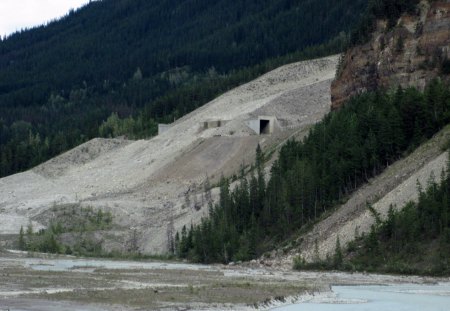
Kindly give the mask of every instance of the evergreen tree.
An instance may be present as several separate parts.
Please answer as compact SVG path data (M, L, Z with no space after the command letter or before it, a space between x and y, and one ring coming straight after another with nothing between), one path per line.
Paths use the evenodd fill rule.
M333 264L335 268L339 268L342 266L343 260L343 256L339 235L336 240L335 252L334 253L333 260Z
M20 250L26 250L26 244L24 230L22 225L20 229L19 236L18 245Z

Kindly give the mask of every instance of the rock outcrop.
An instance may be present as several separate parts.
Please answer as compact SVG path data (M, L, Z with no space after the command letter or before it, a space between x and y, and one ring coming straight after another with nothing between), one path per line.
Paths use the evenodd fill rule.
M447 70L442 70L445 63L447 68L450 57L450 0L444 1L421 1L416 15L403 15L398 21L394 28L388 29L388 21L378 21L376 29L370 41L364 45L352 47L343 55L336 78L332 85L331 91L332 101L332 109L336 109L342 106L349 98L362 92L383 89L412 86L422 89L432 80L439 76L446 80L450 80Z

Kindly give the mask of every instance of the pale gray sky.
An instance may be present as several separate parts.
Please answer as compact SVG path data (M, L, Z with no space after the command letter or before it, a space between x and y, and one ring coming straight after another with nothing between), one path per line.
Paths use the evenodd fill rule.
M89 2L89 0L0 0L0 36L8 35L20 29L41 25L53 19L64 16L70 9L79 7Z

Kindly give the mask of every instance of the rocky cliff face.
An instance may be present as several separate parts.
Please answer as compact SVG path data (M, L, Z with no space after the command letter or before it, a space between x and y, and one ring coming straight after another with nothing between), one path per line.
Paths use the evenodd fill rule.
M444 1L421 1L416 15L403 15L394 28L388 30L387 21L378 21L376 30L371 40L364 45L353 47L344 54L336 78L331 87L332 108L336 109L343 105L347 99L361 92L374 90L380 88L389 88L414 86L422 89L433 79L439 76L449 81L448 69L450 56L450 0Z

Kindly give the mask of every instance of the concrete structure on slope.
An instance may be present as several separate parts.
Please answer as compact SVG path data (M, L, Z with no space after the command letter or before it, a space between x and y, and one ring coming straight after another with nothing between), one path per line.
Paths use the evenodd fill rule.
M158 135L160 135L168 131L172 126L171 124L158 124Z
M247 126L251 129L258 135L268 135L273 134L275 130L278 126L277 125L277 118L274 116L259 116L258 119L254 120L249 120L245 122Z
M219 128L226 125L229 121L230 120L222 120L218 119L220 120L209 120L201 123L201 128L202 126L204 130L209 129L215 128Z

